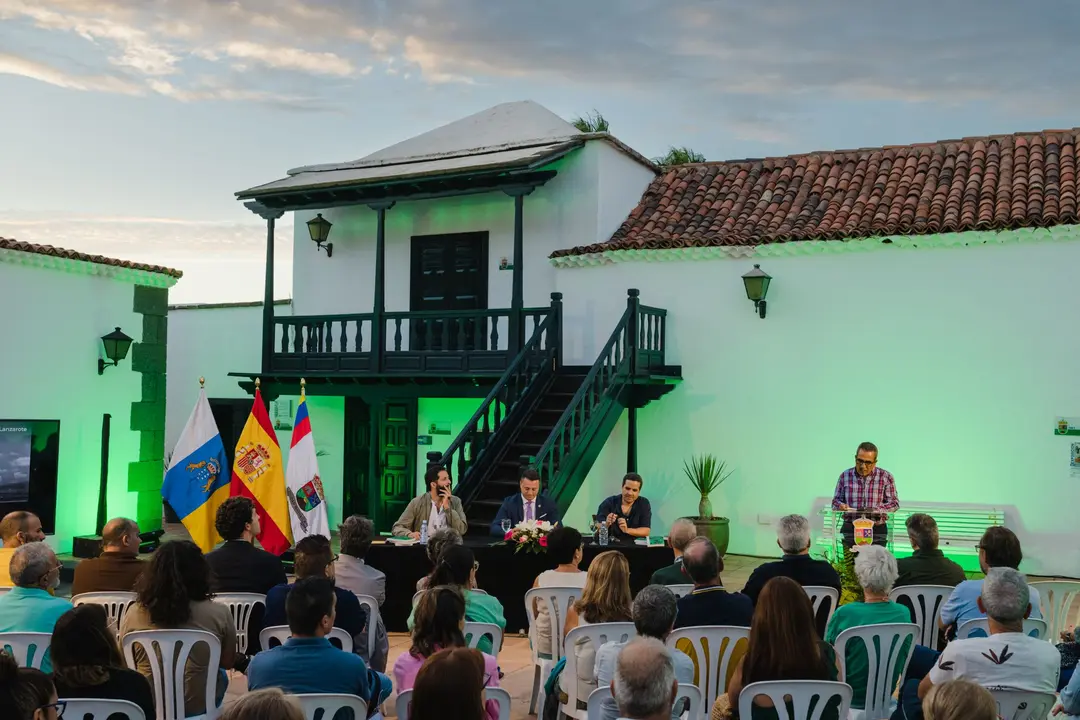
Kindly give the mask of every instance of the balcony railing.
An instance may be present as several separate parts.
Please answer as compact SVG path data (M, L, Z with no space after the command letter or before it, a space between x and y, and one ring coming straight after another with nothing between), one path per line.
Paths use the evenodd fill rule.
M522 309L520 316L512 309L444 311L386 312L381 317L381 343L377 336L373 313L275 317L273 327L273 352L270 364L271 372L316 374L481 375L501 375L521 349L519 339L530 337L552 310L548 307Z

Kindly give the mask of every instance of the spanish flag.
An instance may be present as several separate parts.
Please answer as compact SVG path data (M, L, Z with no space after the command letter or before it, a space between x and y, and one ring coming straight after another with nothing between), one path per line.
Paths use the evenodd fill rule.
M259 518L261 529L258 539L263 548L276 555L284 553L292 544L285 476L280 447L257 385L251 413L240 435L236 449L231 481L230 495L248 497L254 502Z

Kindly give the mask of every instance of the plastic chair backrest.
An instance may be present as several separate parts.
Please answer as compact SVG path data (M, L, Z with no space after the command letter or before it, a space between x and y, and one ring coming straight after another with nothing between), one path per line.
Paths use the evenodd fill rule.
M107 720L116 715L121 715L130 720L147 720L143 711L139 706L132 702L123 700L88 699L78 698L60 698L66 702L64 717L70 720Z
M259 633L260 645L264 651L270 648L270 640L276 640L279 644L283 644L287 639L291 637L291 631L287 625L265 627ZM344 630L335 626L327 637L331 640L338 640L341 645L341 649L346 652L353 652L353 638Z
M802 586L810 600L812 605L815 621L817 621L818 613L821 607L826 600L830 602L825 623L826 626L839 605L840 593L835 588L826 586Z
M577 715L577 702L586 702L587 698L578 698L578 674L575 647L578 642L585 641L591 642L593 650L597 651L605 642L626 642L636 636L636 628L632 622L611 622L585 625L574 628L567 633L564 642L564 651L565 663L562 675L561 687L569 700L559 707L563 713L572 717ZM587 674L593 677L593 668L587 668Z
M171 629L167 630L145 630L129 632L122 637L123 652L128 667L137 668L134 649L139 646L146 655L151 672L150 680L154 695L157 720L183 720L187 717L184 694L186 665L192 649L198 644L207 643L209 650L205 702L206 713L197 717L204 720L212 720L220 714L216 704L217 681L221 655L221 646L219 638L211 633L200 630Z
M465 621L463 630L466 640L467 646L471 648L476 648L481 639L486 636L491 637L492 647L492 655L497 656L502 647L503 635L502 629L497 625L492 623L472 622Z
M751 718L753 711L753 701L760 696L766 696L771 700L778 716L778 720L821 720L824 710L835 697L840 697L839 718L846 718L850 710L853 691L850 685L841 682L802 680L772 681L751 683L743 688L739 696L739 717ZM793 713L788 715L786 698L790 698Z
M11 591L12 587L0 587L0 595L3 595Z
M358 594L356 596L361 606L365 608L368 614L367 631L366 629L367 641L367 645L365 658L369 664L376 651L378 631L377 630L381 621L378 601L370 595Z
M367 703L358 696L347 694L317 693L319 694L299 694L293 695L299 702L303 710L306 720L333 720L338 711L344 708L352 709L354 720L364 720L367 716ZM323 710L321 716L317 717L319 710Z
M961 640L973 637L988 637L990 633L987 618L977 618L963 622L957 629L957 639ZM1023 633L1037 639L1048 639L1048 626L1045 620L1027 618L1023 622Z
M554 663L562 658L564 645L563 640L565 621L570 605L581 596L582 588L578 587L540 587L528 590L525 595L525 607L530 629L534 627L539 606L544 607L547 614L551 619L550 625L551 631L551 656Z
M691 583L689 584L671 584L666 586L677 598L681 598L691 593L695 586Z
M40 669L43 661L51 645L52 633L20 632L5 632L0 634L0 650L6 650L12 655L19 667Z
M744 650L749 638L749 627L721 626L690 626L675 630L667 637L666 646L675 649L679 640L686 640L691 644L696 670L696 684L703 694L704 708L711 708L720 694L726 691L726 684L736 665L732 661L737 647L741 645Z
M242 655L247 654L248 638L248 629L251 615L255 605L261 604L265 609L266 595L251 593L218 593L212 597L213 602L227 606L232 614L236 631L237 645L237 652Z
M938 620L941 607L955 589L951 586L931 585L919 586L913 585L900 587L892 590L888 599L893 602L898 602L900 598L906 598L909 603L900 603L906 606L910 605L909 609L913 616L913 622L920 627L920 639L918 644L933 649L938 647Z
M134 592L88 592L73 596L71 600L73 606L79 606L85 604L94 604L102 606L106 611L110 626L119 636L119 629L124 615L127 611L136 601L137 597Z
M864 703L864 717L869 718L889 717L895 678L904 674L911 657L913 647L922 630L915 623L891 623L861 626L847 629L840 633L834 645L840 664L840 679L848 683L846 647L849 642L858 639L862 640L868 660L868 673ZM908 645L907 652L902 652L906 641Z
M1048 625L1048 630L1045 638L1051 642L1057 642L1061 632L1067 628L1080 624L1080 619L1074 615L1071 621L1069 613L1080 590L1080 582L1072 581L1044 581L1030 583L1030 587L1034 588L1038 591L1040 598L1041 612Z
M1009 720L1044 720L1056 702L1056 694L1013 690L991 690L991 694L998 704L998 711L999 717Z
M682 700L687 700L689 705L680 717L684 717L688 720L700 720L703 707L703 696L701 691L696 685L679 683L674 705L679 705ZM591 693L587 700L587 720L600 720L603 715L603 707L604 701L612 698L610 685L598 688Z
M511 708L511 697L505 688L488 687L484 689L485 701L492 700L497 703L499 710L498 720L510 720ZM395 703L395 710L398 720L408 720L413 690L409 689L398 693Z

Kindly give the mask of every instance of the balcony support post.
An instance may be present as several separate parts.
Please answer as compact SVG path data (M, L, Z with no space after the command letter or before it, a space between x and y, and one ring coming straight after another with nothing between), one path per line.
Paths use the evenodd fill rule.
M523 198L534 190L534 185L506 188L505 193L514 199L514 226L511 312L509 320L508 347L508 357L514 357L523 347L525 341L523 287Z
M268 374L272 368L272 357L274 349L274 258L275 222L285 213L282 209L270 208L257 201L246 202L244 206L267 222L267 239L265 260L264 296L262 312L262 355L261 370L263 374Z
M371 332L372 364L374 372L379 373L383 372L385 365L385 322L383 318L385 311L385 233L386 211L393 207L394 202L387 201L378 203L372 203L367 206L377 212L376 257L375 266L373 309L372 327Z

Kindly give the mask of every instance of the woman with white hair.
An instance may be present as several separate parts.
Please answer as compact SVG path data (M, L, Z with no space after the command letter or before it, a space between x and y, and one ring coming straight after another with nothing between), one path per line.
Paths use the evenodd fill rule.
M855 552L854 570L864 594L864 601L846 604L838 608L828 623L825 639L827 643L834 644L841 632L850 628L877 624L900 623L911 623L910 611L903 606L890 601L888 597L899 575L895 557L883 547L872 545L859 547ZM848 643L846 651L846 682L853 687L852 709L864 709L869 666L866 650L862 643ZM903 653L910 652L910 647L905 647ZM892 687L896 682L897 678L892 678Z

